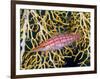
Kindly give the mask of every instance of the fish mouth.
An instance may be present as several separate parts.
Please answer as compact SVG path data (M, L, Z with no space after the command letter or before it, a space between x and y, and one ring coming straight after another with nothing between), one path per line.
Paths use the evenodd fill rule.
M32 51L37 52L42 51L39 49L43 49L43 47L39 46L35 48L32 48Z
M33 53L34 52L38 52L39 51L39 47L35 47L37 48L32 48Z

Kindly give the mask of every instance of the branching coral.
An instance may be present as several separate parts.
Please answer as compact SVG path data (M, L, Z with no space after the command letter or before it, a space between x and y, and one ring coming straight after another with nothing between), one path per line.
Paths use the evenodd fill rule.
M20 24L21 30L20 28L21 50L21 69L33 69L50 68L55 68L77 66L89 66L90 64L90 48L89 44L90 38L90 13L88 12L81 12L61 11L51 10L53 11L47 10L35 10L21 9L20 12ZM48 51L42 52L40 51L38 52L34 52L33 53L32 48L36 48L40 43L52 37L57 34L61 33L65 33L65 32L69 33L73 32L74 33L80 33L82 37L80 37L81 39L68 46L63 47L63 49L61 49L54 51ZM75 65L68 64L71 63ZM46 52L47 54L47 55L45 54ZM68 61L71 60L73 61Z

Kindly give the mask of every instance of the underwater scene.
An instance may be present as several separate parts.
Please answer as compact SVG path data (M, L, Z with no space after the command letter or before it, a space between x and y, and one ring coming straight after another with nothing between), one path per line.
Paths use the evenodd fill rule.
M51 10L49 10L31 9L20 9L20 67L21 71L23 68L24 70L31 69L36 69L55 68L59 68L78 67L86 67L91 65L90 62L90 53L91 55L90 46L90 21L91 16L90 12L86 12L70 11Z

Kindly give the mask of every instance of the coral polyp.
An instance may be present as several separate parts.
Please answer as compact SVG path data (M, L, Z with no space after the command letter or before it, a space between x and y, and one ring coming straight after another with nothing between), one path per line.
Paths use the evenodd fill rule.
M88 12L83 12L67 11L49 10L44 10L26 9L20 9L20 47L21 57L20 69L36 69L53 68L72 67L79 67L86 66L90 66L90 27L90 13ZM42 49L40 48L46 47L47 45L49 49L47 50ZM54 45L52 46L51 44L52 44ZM47 55L45 54L46 52L47 54ZM62 44L63 46L60 45ZM53 42L51 43L49 42ZM56 49L58 50L55 50ZM44 51L41 51L42 50Z

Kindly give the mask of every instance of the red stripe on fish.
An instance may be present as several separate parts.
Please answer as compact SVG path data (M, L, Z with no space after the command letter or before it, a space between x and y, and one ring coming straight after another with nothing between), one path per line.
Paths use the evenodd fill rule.
M41 43L38 47L34 48L33 47L33 51L42 51L53 50L57 50L63 48L64 46L68 46L69 44L74 42L75 41L79 40L80 38L80 34L76 33L71 33L67 34L63 34L57 35L53 37L52 37L49 39Z

